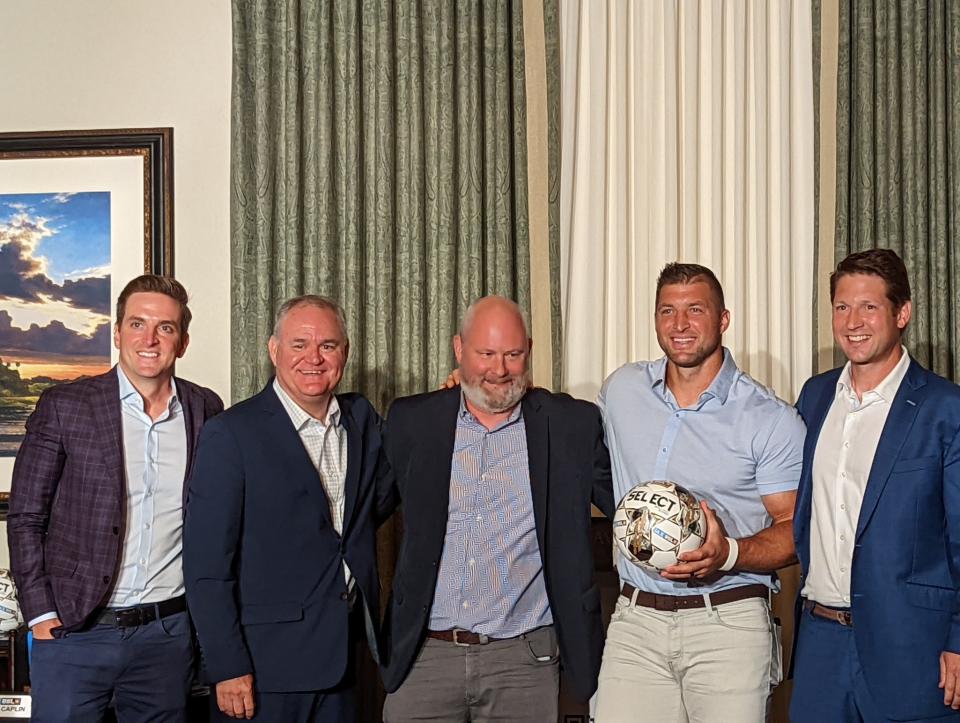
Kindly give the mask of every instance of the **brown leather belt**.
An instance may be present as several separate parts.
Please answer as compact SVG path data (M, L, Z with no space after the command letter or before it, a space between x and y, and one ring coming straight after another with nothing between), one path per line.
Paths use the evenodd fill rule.
M814 615L848 627L852 626L852 612L848 609L841 609L828 607L809 599L804 599L803 604L803 609L810 612Z
M693 595L675 596L638 591L628 583L623 583L621 594L629 599L633 599L634 592L636 592L635 605L671 612L687 609L704 608L706 604L702 595ZM719 605L751 598L762 598L767 599L769 595L769 588L765 585L757 583L709 593L711 605Z
M495 642L502 639L490 637L486 635L458 629L440 631L428 630L427 637L453 643L460 646L479 645L485 645L491 642Z

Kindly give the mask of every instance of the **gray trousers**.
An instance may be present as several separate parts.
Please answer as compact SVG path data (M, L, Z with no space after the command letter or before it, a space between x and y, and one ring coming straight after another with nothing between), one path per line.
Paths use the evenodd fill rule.
M427 638L408 676L397 691L387 696L383 716L385 723L402 723L406 721L484 722L501 721L532 723L556 723L558 715L559 653L554 627L547 626L513 639L491 642L485 645L458 646L450 642Z

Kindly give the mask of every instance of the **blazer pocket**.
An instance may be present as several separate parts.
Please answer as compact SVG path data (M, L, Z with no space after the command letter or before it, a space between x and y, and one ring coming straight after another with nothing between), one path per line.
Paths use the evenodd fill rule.
M953 589L907 581L905 585L905 595L908 602L913 606L928 609L948 611L953 611L956 606L957 592Z
M276 603L272 604L248 605L242 607L240 616L241 624L250 625L298 621L303 619L303 610L302 605L295 603Z
M940 456L935 455L908 459L898 461L891 469L891 474L903 473L921 470L938 466L942 463Z

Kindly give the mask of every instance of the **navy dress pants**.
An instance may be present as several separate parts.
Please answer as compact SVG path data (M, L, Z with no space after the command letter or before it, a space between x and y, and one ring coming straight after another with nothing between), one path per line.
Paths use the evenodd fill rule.
M86 631L69 633L53 640L34 640L31 653L30 672L33 712L31 720L37 723L99 723L112 702L120 723L184 723L187 719L186 710L193 674L193 650L189 619L185 611L140 626L128 627L100 624Z

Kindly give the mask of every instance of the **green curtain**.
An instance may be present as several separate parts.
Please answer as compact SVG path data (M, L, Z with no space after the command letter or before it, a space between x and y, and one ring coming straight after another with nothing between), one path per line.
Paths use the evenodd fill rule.
M906 345L921 363L952 379L960 380L960 199L960 5L950 0L913 1L893 0L840 0L840 29L837 139L838 157L837 186L836 257L875 246L890 247L902 255L909 270L913 292L913 317L906 338Z
M530 307L526 180L526 130L522 7L520 1L394 0L233 0L232 187L232 390L235 401L260 390L272 372L265 349L276 308L284 299L304 292L334 296L345 307L351 344L350 358L341 389L361 391L381 410L395 397L436 387L452 366L451 337L464 310L478 296L494 292L516 299L527 312Z

